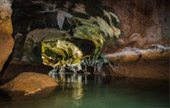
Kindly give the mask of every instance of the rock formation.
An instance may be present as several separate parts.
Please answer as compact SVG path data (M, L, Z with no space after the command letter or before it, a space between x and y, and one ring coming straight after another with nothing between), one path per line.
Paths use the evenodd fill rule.
M7 0L1 0L0 3L0 71L1 71L4 65L8 58L8 57L11 53L13 49L14 43L14 41L12 37L13 30L12 29L12 23L11 16L12 12L11 5L12 5L11 1Z
M4 92L8 92L8 95L13 99L25 99L33 97L36 98L37 95L43 96L48 94L52 92L58 84L57 85L56 81L47 75L38 73L28 72L24 72L20 74L19 75L9 82L1 86L0 85L0 89L4 91Z
M75 29L68 29L71 28L75 28L82 25L82 23L88 25L86 24L94 23L91 25L97 25L100 21L99 27L103 30L103 34L107 34L109 36L114 35L114 37L106 38L102 51L107 57L110 61L121 65L117 72L128 77L135 77L135 75L142 78L157 78L159 79L159 74L161 79L167 79L168 71L169 66L167 65L169 62L169 43L170 31L169 33L170 25L170 9L168 0L132 0L94 0L90 3L83 1L85 5L80 4L82 3L77 3L77 0L72 0L69 2L67 2L71 0L62 0L58 1L52 0L13 0L13 10L12 19L14 31L13 33L16 43L14 50L13 60L26 62L29 61L32 63L38 61L40 61L36 63L41 63L41 48L40 44L43 39L54 38L59 36L63 37L67 37L69 33L69 35L73 35L75 32ZM0 3L0 58L0 70L1 70L10 53L12 52L13 44L13 40L11 36L12 32L11 15L11 1L7 0L1 0ZM132 70L133 65L124 65L130 63L133 62L135 66L143 68L144 64L147 68L150 67L147 72L142 72L138 67L136 73L132 75L133 71L124 71L123 67L127 67L125 70ZM155 70L152 74L148 71L154 70L153 66L157 66L164 67L161 69L166 71L165 73L160 70L155 73ZM100 7L109 7L109 11L116 14L111 16L105 11L98 9ZM77 21L73 21L67 20L73 17L73 15L78 17ZM94 49L86 46L81 50L86 52L86 49ZM70 26L69 22L76 25L74 26ZM89 22L97 18L96 22ZM81 21L81 18L87 19L85 20ZM112 25L110 23L111 20L113 20ZM67 32L60 33L65 30ZM157 65L148 65L149 64L155 64ZM80 31L80 29L76 29L77 31ZM116 38L121 35L119 39ZM91 43L98 43L97 41ZM113 26L110 29L109 26ZM79 36L82 33L78 33ZM138 72L141 73L139 76ZM102 22L107 22L107 24ZM96 5L92 4L96 3ZM139 63L139 65L135 64Z
M114 52L125 47L126 47L147 48L149 45L154 44L159 44L167 46L169 45L170 31L169 32L170 26L170 6L169 8L170 1L168 0L149 0L151 1L145 0L132 0L134 1L128 0L102 0L108 7L112 8L112 12L113 10L119 18L121 24L120 25L122 32L123 30L123 35L115 44L111 43L106 44L107 47L104 48L107 48L102 50L109 53L110 53Z

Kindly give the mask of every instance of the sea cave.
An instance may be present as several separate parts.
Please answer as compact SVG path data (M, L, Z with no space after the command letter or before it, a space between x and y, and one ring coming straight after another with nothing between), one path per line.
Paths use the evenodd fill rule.
M169 108L169 83L170 73L169 68L170 46L170 2L167 0L99 0L0 0L0 108L89 108L154 108Z

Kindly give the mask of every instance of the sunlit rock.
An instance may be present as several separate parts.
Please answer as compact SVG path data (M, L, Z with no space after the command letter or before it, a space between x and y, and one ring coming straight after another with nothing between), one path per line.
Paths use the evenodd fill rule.
M13 30L12 29L11 15L12 13L11 5L12 3L8 0L1 0L0 3L0 71L1 71L5 63L8 58L8 57L11 53L14 45L14 41L11 35L12 35Z
M56 81L47 75L38 73L29 72L25 72L20 74L19 75L9 82L4 84L5 85L0 86L0 89L4 91L5 92L7 92L9 96L13 99L22 99L33 98L37 98L37 96L44 96L52 92L58 84L57 85Z

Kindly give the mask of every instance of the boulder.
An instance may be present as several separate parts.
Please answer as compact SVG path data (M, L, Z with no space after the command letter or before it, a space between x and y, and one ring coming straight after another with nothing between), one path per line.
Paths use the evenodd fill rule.
M27 99L40 97L45 96L48 94L49 94L54 90L57 85L58 87L58 85L55 80L50 77L47 75L38 73L28 72L24 72L20 74L12 80L7 83L3 84L5 85L0 86L0 90L1 88L3 91L8 93L9 97L14 100L17 99Z
M12 32L13 32L12 28L11 13L12 13L11 6L11 2L7 0L1 0L0 3L0 71L2 70L3 66L8 58L8 57L11 53L14 45L14 41L12 37Z

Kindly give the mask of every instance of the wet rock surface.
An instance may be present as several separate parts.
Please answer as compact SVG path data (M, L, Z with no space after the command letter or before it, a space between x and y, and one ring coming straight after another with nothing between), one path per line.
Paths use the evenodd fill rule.
M20 74L19 75L9 82L1 86L0 87L1 91L2 89L3 91L8 93L9 97L10 97L15 100L16 99L25 99L34 97L34 98L40 95L41 96L43 96L49 94L54 90L57 85L58 87L58 85L55 80L48 76L48 75L37 73L29 72L25 72Z

